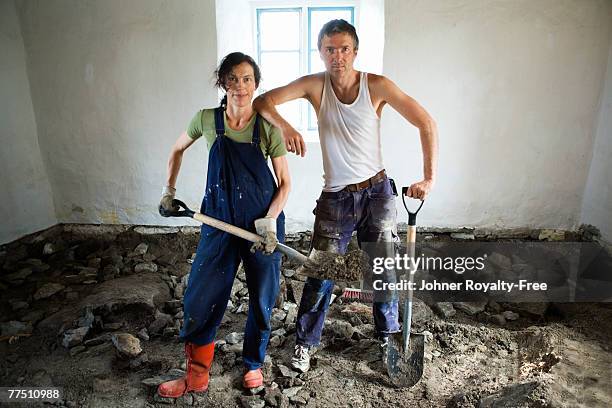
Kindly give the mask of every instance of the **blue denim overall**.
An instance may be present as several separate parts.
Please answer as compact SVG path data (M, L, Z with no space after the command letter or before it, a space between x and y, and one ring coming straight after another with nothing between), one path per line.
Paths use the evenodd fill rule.
M279 289L281 254L265 255L258 251L254 253L249 252L252 243L206 225L202 225L200 238L195 259L192 266L184 298L184 321L180 336L181 340L201 345L212 342L225 311L239 264L243 262L249 296L249 307L243 347L243 359L245 367L250 370L260 368L263 364L271 330L270 317ZM224 111L218 107L215 112L216 140L210 148L206 188L200 212L255 233L254 220L265 216L277 187L260 147L260 116L256 117L251 143L241 143L233 141L225 136ZM284 242L284 213L277 218L277 237L280 242Z

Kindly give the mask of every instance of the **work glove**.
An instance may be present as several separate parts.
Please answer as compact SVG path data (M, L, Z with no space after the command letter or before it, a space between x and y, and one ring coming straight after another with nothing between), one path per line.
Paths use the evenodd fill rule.
M259 250L263 252L264 254L269 255L273 253L278 243L278 240L276 234L276 218L269 216L255 220L255 227L257 234L261 236L263 240L256 243L252 246L251 251Z
M159 208L159 214L165 217L169 217L180 209L177 205L173 205L173 201L176 193L176 189L170 186L165 186L162 193L162 197L160 201Z

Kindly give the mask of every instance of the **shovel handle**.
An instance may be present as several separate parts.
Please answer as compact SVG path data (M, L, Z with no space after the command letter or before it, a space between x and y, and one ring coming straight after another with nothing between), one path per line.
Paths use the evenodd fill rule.
M233 225L209 216L191 210L185 203L180 200L174 199L172 204L177 206L181 210L162 213L165 216L189 217L204 224L228 233L254 243L263 241L263 237L259 235ZM309 259L306 256L295 250L281 243L278 243L275 250L303 264ZM160 214L162 211L160 208Z

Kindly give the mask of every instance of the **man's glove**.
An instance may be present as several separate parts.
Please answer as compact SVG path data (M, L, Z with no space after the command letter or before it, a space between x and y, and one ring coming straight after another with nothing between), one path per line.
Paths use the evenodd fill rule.
M251 249L252 253L256 250L261 250L264 254L269 255L273 253L275 248L278 243L278 240L276 236L276 218L269 216L265 216L267 217L255 220L254 224L258 235L263 236L263 241L258 242L253 245Z
M162 197L159 206L159 214L165 217L170 217L173 213L178 211L180 207L173 205L173 201L175 196L176 190L175 188L169 186L165 186L162 193Z

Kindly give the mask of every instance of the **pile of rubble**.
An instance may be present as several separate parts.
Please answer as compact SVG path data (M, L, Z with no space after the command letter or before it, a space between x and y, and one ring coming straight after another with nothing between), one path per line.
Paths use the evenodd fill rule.
M8 386L62 386L65 393L58 406L121 406L128 401L141 400L143 405L154 406L160 404L257 407L322 406L397 406L401 403L465 407L492 404L511 397L518 407L535 401L555 400L549 384L554 368L562 365L558 346L572 329L554 322L543 327L530 327L552 317L571 315L560 305L545 304L531 307L487 301L426 303L415 298L412 327L426 335L426 371L423 379L413 390L396 390L388 383L375 336L370 304L344 303L339 297L348 282L337 282L321 346L315 350L311 371L302 375L288 367L294 344L297 309L306 278L296 272L298 266L287 259L283 262L280 293L272 313L272 330L264 371L266 386L245 393L241 388L243 330L247 314L249 298L244 270L240 266L231 293L231 297L217 337L210 390L205 394L189 394L175 401L157 396L154 390L161 382L182 376L185 370L182 343L177 339L183 320L182 300L199 236L195 228L100 227L60 226L4 246L0 251L1 330L2 384ZM307 232L287 235L287 244L306 254L311 235ZM610 334L595 333L589 325L585 333L594 346L609 347ZM475 373L486 364L496 379L492 380L486 373ZM610 348L603 354L610 359ZM513 394L518 386L523 392Z

